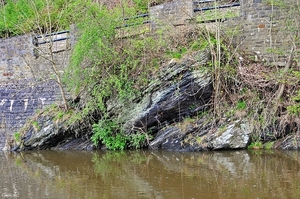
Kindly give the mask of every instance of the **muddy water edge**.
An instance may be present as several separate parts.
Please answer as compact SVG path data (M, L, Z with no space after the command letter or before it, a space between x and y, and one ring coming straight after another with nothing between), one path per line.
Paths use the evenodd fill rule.
M190 152L181 153L162 151L126 151L122 152L98 151L48 151L13 153L9 152L0 152L0 198L17 198L28 199L37 198L42 199L91 198L105 198L109 199L122 198L147 198L170 199L178 198L185 199L208 198L212 199L219 198L300 198L300 153L296 151L252 151L243 150L237 151L201 152L194 153Z

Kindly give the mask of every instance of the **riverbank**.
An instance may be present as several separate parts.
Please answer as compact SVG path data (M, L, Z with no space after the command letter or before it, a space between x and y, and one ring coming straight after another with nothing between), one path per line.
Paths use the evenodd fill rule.
M122 5L111 10L106 7L92 2L78 1L79 2L65 6L81 12L65 12L62 21L68 23L69 19L74 19L74 38L67 36L73 31L62 31L64 38L49 40L44 38L56 34L50 33L65 26L59 22L53 23L51 16L56 16L59 11L47 5L47 13L42 9L32 17L37 24L30 24L29 28L34 32L38 26L41 33L33 38L37 43L29 39L32 50L26 47L32 63L25 63L25 67L36 74L30 88L36 96L41 94L33 88L52 79L58 88L59 97L55 95L55 101L51 101L51 95L36 97L26 96L15 96L10 91L1 102L10 121L15 122L13 115L17 118L40 100L42 106L40 111L30 110L36 113L31 119L25 114L22 123L16 128L6 125L1 126L11 130L11 137L6 137L7 149L18 151L33 150L62 149L68 150L75 149L89 150L96 149L118 150L151 148L178 151L193 151L256 148L299 149L300 109L300 72L297 61L297 39L288 39L298 37L294 31L289 32L290 37L283 37L284 42L275 44L278 28L268 29L269 23L261 23L266 15L265 11L253 18L251 13L256 13L258 5L265 5L260 2L242 3L246 8L240 17L241 27L233 18L223 23L218 20L209 27L199 26L196 18L180 20L185 23L156 26L156 21L151 22L151 31L136 28L127 24L135 24L139 21L137 17L127 18L130 13L138 13L138 9ZM5 67L4 78L10 81L13 67L9 52L3 62ZM274 4L264 7L273 14L284 13L292 4L273 13ZM46 13L50 16L42 25L38 19ZM233 29L224 29L221 25L236 22ZM62 41L64 48L56 49L52 43ZM283 20L279 27L292 24L284 20L295 19L290 16ZM33 70L28 64L33 64L39 59L38 70ZM177 9L178 5L170 3L155 8L162 8L172 6ZM5 12L14 4L7 4L2 6ZM14 47L5 44L3 49L14 49ZM64 59L54 58L60 53ZM46 98L52 105L46 107ZM5 118L1 120L3 124L9 123ZM6 30L8 35L12 34L11 30ZM190 1L190 11L194 10ZM254 39L246 41L248 37ZM218 14L215 8L214 15Z
M78 150L106 149L147 148L155 150L160 149L171 151L197 151L239 149L251 148L258 149L290 149L295 150L299 149L300 143L296 132L291 134L290 130L294 122L281 124L283 115L277 117L278 112L271 113L270 108L275 111L275 107L268 104L264 107L260 106L269 98L263 98L270 93L264 92L260 93L260 99L252 95L258 90L252 90L245 85L243 87L231 88L235 92L219 95L218 114L214 105L214 78L209 72L210 52L206 50L202 50L192 53L178 61L173 60L163 67L156 79L152 80L150 84L145 87L141 96L131 101L121 101L116 98L111 98L106 101L107 112L110 117L108 121L118 121L118 129L111 122L99 123L95 130L95 124L101 116L101 111L91 114L79 121L71 123L74 112L70 111L59 118L57 114L59 107L53 108L43 112L22 131L22 137L10 148L17 151L30 150L43 150L47 149L62 150ZM97 129L107 134L109 129L115 133L105 137L101 133L97 147L92 141ZM239 66L240 72L239 76L243 75L242 80L252 73L245 74L242 67L249 69L253 64L258 65L263 64L253 62L249 65ZM273 117L274 122L264 124L270 117ZM123 138L119 136L116 132L122 132ZM227 87L223 87L224 91L229 91ZM125 148L108 148L121 146ZM252 85L257 82L248 82Z

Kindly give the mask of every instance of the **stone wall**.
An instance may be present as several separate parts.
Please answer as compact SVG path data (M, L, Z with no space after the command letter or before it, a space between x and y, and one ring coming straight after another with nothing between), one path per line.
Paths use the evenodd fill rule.
M155 29L161 28L165 26L177 26L186 25L194 16L193 5L193 1L191 0L173 0L173 1L158 5L150 7L149 12L150 17L152 21L152 28Z
M16 81L24 80L41 79L45 80L49 75L49 74L53 74L52 67L53 62L60 69L64 68L68 63L70 54L70 50L73 39L71 35L67 30L59 34L42 36L29 34L14 37L6 39L0 39L0 84Z
M27 119L35 113L37 109L42 109L58 100L60 97L58 90L58 85L53 81L46 82L35 85L29 82L26 85L24 81L16 84L11 83L2 85L0 85L0 122L0 128L5 129L10 132L15 132L22 127Z
M33 50L32 39L31 35L21 35L23 36L18 36L6 39L0 39L0 72L1 70L0 77L0 83L6 82L10 82L15 79L30 78L32 77L29 66L26 61L32 59L33 55Z
M27 34L6 39L0 39L0 139L0 151L4 146L4 141L7 136L11 136L24 126L25 122L36 113L37 109L42 109L51 104L56 102L61 103L61 97L57 83L53 79L54 73L52 67L54 63L60 73L68 64L70 56L70 50L75 41L74 34L70 35L69 31L63 31L58 34L40 35Z
M216 26L221 25L221 30L234 46L239 48L239 50L247 55L253 56L254 59L267 62L276 65L284 65L286 62L290 52L292 44L291 39L295 33L295 30L290 32L291 27L287 28L287 20L291 20L293 17L290 12L293 6L292 5L293 0L291 2L291 9L279 9L278 7L269 5L266 0L242 0L238 1L224 0L216 1L218 6L227 5L231 4L236 6L233 7L218 8L217 10L209 10L205 8L214 6L214 2L207 0L200 3L195 3L197 0L173 0L171 2L151 7L150 10L150 15L153 22L152 27L155 29L163 27L174 28L185 26L187 27L197 25L213 31L216 30ZM215 11L217 11L217 18L223 23L208 23L204 24L203 21L209 22L212 21ZM299 25L293 22L290 26L294 26L295 29L299 29ZM235 5L241 3L239 7ZM202 12L193 12L196 10Z
M278 7L270 5L261 0L243 0L242 3L241 15L239 20L242 22L242 34L238 35L236 41L240 43L240 48L245 52L250 55L254 56L255 59L260 60L279 65L284 65L287 60L288 55L292 46L290 38L291 34L288 30L286 26L286 17L282 9L280 10Z
M31 117L36 113L37 109L42 109L60 100L61 97L58 91L58 86L55 81L40 82L37 84L30 82L21 81L21 82L8 83L0 85L0 150L5 149L6 139L10 137L20 129L23 127L27 120Z

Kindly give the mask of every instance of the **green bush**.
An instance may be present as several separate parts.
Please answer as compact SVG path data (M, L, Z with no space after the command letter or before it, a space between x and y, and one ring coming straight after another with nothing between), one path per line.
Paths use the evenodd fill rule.
M146 135L145 134L137 133L136 134L132 134L128 135L129 147L132 148L138 149L141 148L141 144L145 141L146 137Z
M121 150L125 149L126 145L126 138L121 135L120 133L116 133L117 127L118 127L116 123L114 121L104 120L106 121L101 120L98 124L94 124L93 127L93 131L94 133L92 137L92 140L95 145L98 145L100 140L107 148L107 149L114 150Z
M254 141L256 142L252 142L248 147L248 149L259 150L259 149L263 149L263 145L262 142L258 141Z
M268 142L264 144L264 148L268 150L272 149L274 144L274 142Z
M118 125L115 121L107 120L100 120L98 124L94 124L93 127L93 131L94 133L92 137L93 144L97 146L100 142L105 145L107 149L112 150L123 150L128 147L129 148L133 148L137 149L141 147L141 145L145 140L146 136L143 134L138 133L134 134L127 135L123 133L120 129L120 125Z
M0 21L0 38L12 36L26 33L31 32L48 32L55 31L67 28L73 23L82 18L77 18L76 20L75 14L78 13L75 9L79 4L80 0L64 0L66 1L58 0L7 0L6 4L0 9L0 16L4 16Z

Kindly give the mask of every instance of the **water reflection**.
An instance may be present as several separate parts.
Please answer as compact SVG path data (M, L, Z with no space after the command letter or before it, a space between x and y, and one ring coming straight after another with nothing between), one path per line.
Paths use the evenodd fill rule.
M39 198L55 198L59 199L74 198L103 198L107 199L124 198L149 198L166 199L180 198L185 199L200 198L300 198L300 165L299 152L291 151L287 152L273 151L234 151L191 153L178 153L163 151L143 151L111 152L95 151L91 152L73 151L42 151L40 152L8 153L0 153L0 198Z

